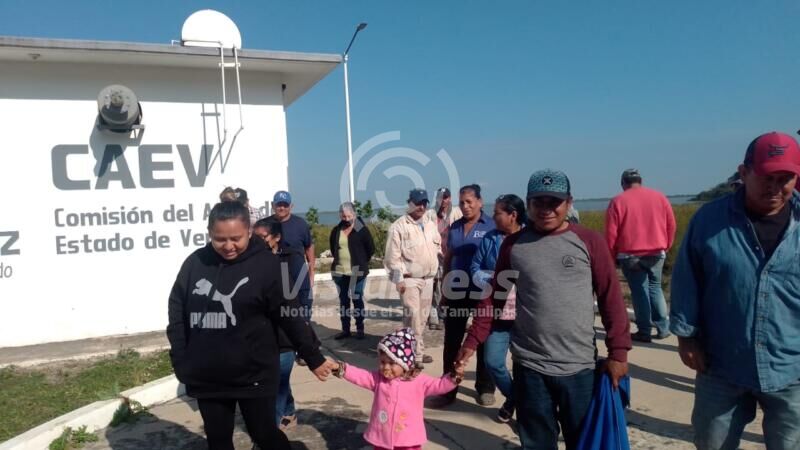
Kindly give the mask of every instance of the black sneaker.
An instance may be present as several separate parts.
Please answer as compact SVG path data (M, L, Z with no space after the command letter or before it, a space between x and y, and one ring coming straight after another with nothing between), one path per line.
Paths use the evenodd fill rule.
M334 336L335 341L336 340L340 340L348 338L350 338L352 335L350 331L342 331Z
M644 343L648 343L652 342L652 338L649 334L639 333L641 332L631 333L631 340Z
M360 340L366 339L365 338L365 334L364 330L358 330L355 335L355 339Z
M514 413L512 408L508 408L504 404L498 411L497 420L502 423L508 423L512 418Z
M421 357L421 362L425 364L428 364L433 362L433 358L429 355L423 355L422 359Z

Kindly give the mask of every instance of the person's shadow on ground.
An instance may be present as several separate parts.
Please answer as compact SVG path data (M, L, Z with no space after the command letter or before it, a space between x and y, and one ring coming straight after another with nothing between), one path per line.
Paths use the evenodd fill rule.
M204 450L208 449L201 421L189 414L199 414L196 403L193 399L181 397L158 407L173 409L173 412L180 410L186 418L184 424L165 420L149 414L141 415L135 422L122 424L116 427L109 427L100 433L100 440L95 443L87 444L83 449L88 450L110 449L117 450ZM249 450L253 449L253 444L247 432L241 415L237 412L233 436L234 448L242 450ZM328 448L320 445L308 447L305 442L295 440L304 436L290 436L292 450L306 450L322 448Z

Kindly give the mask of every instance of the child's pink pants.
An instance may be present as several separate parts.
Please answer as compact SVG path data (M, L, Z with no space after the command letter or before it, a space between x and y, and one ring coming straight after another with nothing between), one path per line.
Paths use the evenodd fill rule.
M373 450L420 450L423 448L420 446L398 447L396 447L392 448L394 449L389 449L375 446Z

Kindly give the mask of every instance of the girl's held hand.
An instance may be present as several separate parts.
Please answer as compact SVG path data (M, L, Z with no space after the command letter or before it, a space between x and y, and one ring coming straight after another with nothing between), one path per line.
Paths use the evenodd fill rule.
M453 380L456 384L460 384L462 382L465 375L465 365L460 364L456 363L453 370L450 374Z

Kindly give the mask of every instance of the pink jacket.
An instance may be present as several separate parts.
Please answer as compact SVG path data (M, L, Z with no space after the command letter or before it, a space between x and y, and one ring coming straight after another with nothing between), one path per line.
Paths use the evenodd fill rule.
M374 392L374 397L368 425L363 438L374 446L386 448L420 446L427 442L427 435L423 419L424 397L443 394L455 389L457 385L453 382L448 374L435 378L421 373L410 381L398 379L388 380L375 371L369 371L347 364L343 379Z
M667 198L662 193L643 186L629 189L618 195L611 200L606 213L606 239L612 254L615 258L621 253L637 256L650 255L669 250L673 244L676 230L676 223L672 208Z

